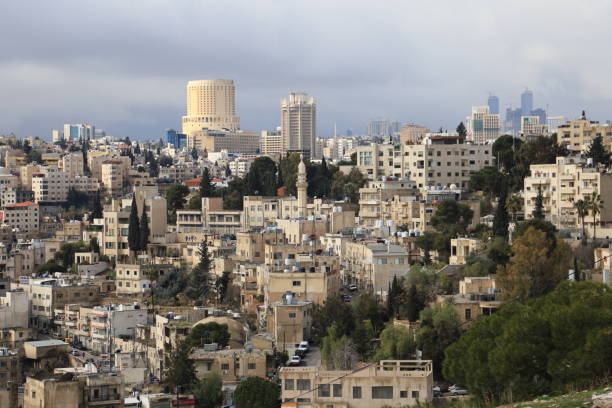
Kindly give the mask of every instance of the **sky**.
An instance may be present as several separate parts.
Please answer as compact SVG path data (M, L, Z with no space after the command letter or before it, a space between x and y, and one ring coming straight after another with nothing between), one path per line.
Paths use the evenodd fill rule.
M571 3L557 0L475 1L440 0L436 1L377 1L165 0L52 0L0 0L0 134L15 132L19 137L34 136L49 139L51 130L67 123L91 123L115 136L157 140L167 128L180 128L180 117L185 113L185 86L188 80L226 78L236 81L236 108L244 130L274 129L279 123L279 101L290 92L304 91L316 98L318 136L330 136L336 123L339 131L365 132L369 119L385 118L451 130L469 114L472 105L485 105L489 91L499 96L502 112L508 105L518 106L525 86L534 91L534 107L548 107L549 114L577 118L584 109L591 120L612 120L612 55L610 51L612 2L595 0Z

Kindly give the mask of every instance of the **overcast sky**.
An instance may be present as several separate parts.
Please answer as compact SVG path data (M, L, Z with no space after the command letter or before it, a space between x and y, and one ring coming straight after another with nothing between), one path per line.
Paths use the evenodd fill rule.
M612 54L610 50L612 1L561 2L552 1L350 1L182 0L54 1L0 0L0 134L14 132L19 136L49 137L50 130L66 123L92 123L117 137L158 138L166 127L180 128L180 117L185 111L185 87L187 80L225 78L235 80L237 107L243 129L258 131L278 126L280 98L292 91L305 91L317 99L318 135L330 136L335 122L342 133L348 128L363 133L369 118L387 118L437 127L454 128L469 112L472 105L485 105L489 90L499 96L502 111L510 104L518 105L525 85L534 91L534 106L549 107L549 113L575 118L583 108L594 121L612 119Z

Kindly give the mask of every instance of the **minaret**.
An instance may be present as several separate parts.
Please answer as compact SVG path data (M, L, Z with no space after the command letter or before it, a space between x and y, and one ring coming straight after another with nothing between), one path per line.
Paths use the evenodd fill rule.
M306 167L303 159L303 155L301 155L300 160L298 167L298 172L296 185L297 189L298 211L298 218L307 218L307 189L308 185L306 175Z

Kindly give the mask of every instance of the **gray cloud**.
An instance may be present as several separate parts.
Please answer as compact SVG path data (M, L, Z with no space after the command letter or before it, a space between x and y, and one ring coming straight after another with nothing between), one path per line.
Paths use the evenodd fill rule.
M15 131L19 136L35 135L45 137L62 123L83 121L95 124L118 136L157 138L166 127L178 127L184 108L184 85L189 79L233 78L237 86L237 108L244 129L259 130L277 126L279 100L291 90L307 91L318 100L319 135L328 135L336 122L339 129L363 130L369 118L384 117L424 124L433 127L453 127L468 114L471 105L484 104L489 90L499 95L502 107L519 102L519 94L525 85L534 90L536 106L548 106L551 113L575 117L584 108L593 119L608 120L612 101L612 84L608 79L612 57L607 50L612 31L608 22L612 4L602 1L585 2L577 7L565 7L557 1L470 2L362 1L311 1L307 2L171 0L109 1L102 2L57 0L50 2L23 0L3 3L0 18L0 133Z

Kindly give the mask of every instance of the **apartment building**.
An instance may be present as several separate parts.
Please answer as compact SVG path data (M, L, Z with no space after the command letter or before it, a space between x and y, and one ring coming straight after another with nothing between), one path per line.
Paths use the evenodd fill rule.
M30 201L28 202L24 202L5 205L0 213L3 223L8 225L20 232L28 234L38 232L40 227L40 218L39 205L34 202Z
M202 217L204 229L209 232L220 234L234 234L242 228L242 211L238 210L225 210L223 207L223 199L219 197L202 198Z
M584 118L576 120L571 120L564 124L557 127L557 142L561 145L565 145L571 152L586 152L589 148L593 139L598 136L602 137L604 146L611 151L612 139L612 125L606 123L602 124L596 121L591 121Z
M62 155L58 163L60 170L68 174L69 179L71 180L78 176L84 176L84 161L82 152L73 152Z
M491 114L488 106L474 106L472 109L471 115L466 118L467 126L467 138L473 142L481 144L487 142L492 142L500 136L501 125L500 124L500 114Z
M267 130L261 131L260 139L261 143L261 153L273 157L277 157L281 155L283 150L283 142L282 133L279 127L275 130Z
M441 186L468 189L470 175L493 163L492 146L466 143L458 136L439 135L433 134L424 138L421 144L371 144L367 146L361 146L356 149L357 157L357 167L369 180L377 180L385 176L408 179L416 183L416 188L422 188L428 186ZM345 166L341 166L342 171L349 171Z
M267 372L267 355L263 350L249 349L210 350L210 347L195 348L188 358L194 362L197 378L204 378L210 372L215 372L221 375L225 387L231 384L236 385L241 381L249 377L255 377L266 378Z
M33 174L40 172L41 167L39 164L31 163L26 165L19 167L19 179L21 187L25 190L32 191L32 178Z
M535 208L535 200L541 190L543 198L543 210L546 218L560 229L576 229L581 228L581 221L574 205L576 201L587 198L593 193L598 193L603 201L603 208L600 213L595 216L595 223L599 236L612 236L612 174L591 166L585 165L570 157L558 157L555 164L539 164L530 166L530 176L524 179L524 210L526 218L530 218ZM593 224L593 218L590 212L585 218L585 227L592 236Z
M418 125L414 124L406 124L401 127L399 133L400 142L402 145L411 144L419 144L427 134L431 133L431 130L423 126Z
M481 240L474 238L463 237L459 238L451 238L451 251L450 255L449 264L454 265L461 265L466 264L468 258L470 254L475 252L479 250L483 247L483 243Z
M177 218L176 223L178 233L196 233L203 231L202 210L177 210L176 213Z
M265 259L265 245L286 243L283 231L277 228L269 228L265 229L259 228L254 228L249 230L236 233L236 255L240 261L246 261L254 263L264 263Z
M540 123L540 116L531 115L529 116L522 116L521 119L520 137L524 140L528 142L533 141L540 137L548 136L548 125L545 123Z
M335 371L325 370L322 366L300 367L281 367L279 374L282 384L281 399L283 408L326 408L331 407L354 408L382 408L388 406L409 406L431 402L433 397L433 383L432 362L428 360L383 360L376 364L371 364L352 371Z
M69 181L68 174L60 170L56 167L41 167L38 172L32 174L32 190L34 194L34 200L37 202L52 202L54 203L65 202L67 198L69 187Z
M27 329L29 325L29 300L28 295L23 289L7 290L0 298L0 331L4 329L17 328Z
M23 190L19 188L15 189L10 189L0 192L0 206L5 206L9 204L21 203L34 200L34 196L32 191Z
M467 326L471 324L477 319L482 316L487 316L497 311L501 304L500 290L496 286L495 277L465 277L459 283L459 293L454 295L439 295L435 302L439 304L450 304L456 311L461 320L462 325Z
M76 175L70 179L70 187L75 189L77 191L85 193L91 196L100 191L100 182L96 179L88 176L82 175Z
M345 283L353 283L362 288L369 289L386 297L389 286L395 276L399 278L405 276L409 273L410 267L409 263L410 255L405 248L398 245L372 242L347 242L345 248L346 249L344 259L345 263L344 274L343 278Z
M228 165L232 175L236 177L240 177L242 178L246 176L250 169L252 162L253 164L253 159L249 158L239 158L232 161L230 161Z
M67 304L92 305L100 301L100 287L92 284L70 284L54 279L29 279L28 283L20 283L18 286L22 288L28 294L31 309L30 314L31 326L38 328L49 328L53 320L55 310L60 308Z
M23 398L24 408L45 408L49 407L82 408L92 408L96 407L107 408L119 408L124 406L123 397L123 390L124 386L122 377L114 373L106 374L84 374L72 377L58 375L48 378L39 379L31 377L26 378Z
M258 153L260 150L260 135L254 132L242 130L219 130L203 129L188 133L187 138L187 145L189 149L194 148L211 152L219 152L225 150L231 153Z
M78 339L89 349L101 353L107 353L112 352L109 340L112 337L130 336L134 338L137 325L147 325L147 311L137 304L127 305L121 304L119 305L111 305L88 307L79 306L75 321L74 305L68 305L54 310L56 325L60 326L66 335Z
M266 309L266 332L273 334L277 348L285 350L294 347L294 345L310 338L310 330L312 326L312 311L314 304L310 301L297 300L293 293L289 291L282 296L282 300L278 302L271 302Z
M123 195L125 190L124 188L127 184L127 178L126 176L127 170L125 162L119 159L106 159L101 164L101 182L108 195L115 197Z
M120 296L142 296L151 290L151 279L157 276L162 276L172 269L172 265L148 264L116 264L116 294Z

